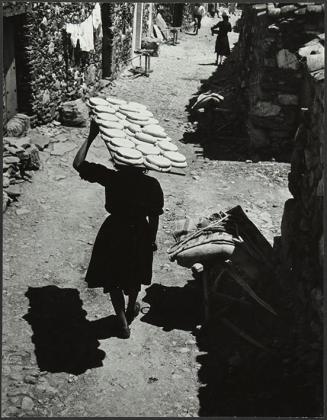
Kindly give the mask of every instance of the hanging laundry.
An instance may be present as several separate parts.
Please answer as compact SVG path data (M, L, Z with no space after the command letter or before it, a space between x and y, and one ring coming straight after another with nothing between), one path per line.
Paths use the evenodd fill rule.
M92 50L94 50L94 40L93 23L93 19L91 14L85 21L80 24L81 30L80 37L79 41L81 50L84 51L88 52Z
M76 48L78 40L79 42L81 51L89 52L94 50L94 29L97 30L100 28L99 36L102 37L102 30L101 9L100 4L96 3L92 13L86 20L81 23L77 24L66 24L66 32L71 35L71 41L74 48Z
M95 7L94 8L92 14L93 22L93 26L96 31L101 24L102 24L101 15L101 8L99 3L96 3Z

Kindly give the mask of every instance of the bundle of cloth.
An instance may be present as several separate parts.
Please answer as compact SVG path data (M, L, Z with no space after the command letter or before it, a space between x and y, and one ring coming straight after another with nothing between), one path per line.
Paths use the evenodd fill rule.
M212 107L216 107L218 104L224 100L224 97L220 94L209 91L209 92L204 93L199 95L196 102L193 105L191 109L193 110L204 109Z
M180 221L174 236L176 243L168 249L168 253L170 261L177 261L178 264L189 268L198 263L208 266L214 264L218 261L229 261L233 264L242 268L251 277L256 278L262 270L269 272L273 269L273 250L271 245L246 215L239 205L225 212L221 212L213 214L207 218L202 218L197 222L187 219Z

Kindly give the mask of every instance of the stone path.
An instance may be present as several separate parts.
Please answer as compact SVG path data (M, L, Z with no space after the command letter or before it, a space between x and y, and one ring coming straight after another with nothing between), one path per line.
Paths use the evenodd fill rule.
M214 39L207 28L213 22L207 17L198 36L182 35L179 46L162 46L159 57L150 62L154 71L149 78L131 78L126 71L108 93L146 104L187 157L189 164L185 177L157 174L165 194L165 212L161 220L158 242L159 246L154 263L153 286L142 292L144 313L133 323L131 339L126 340L110 337L108 325L112 322L113 311L109 299L98 290L87 290L83 280L95 236L106 214L103 206L104 194L102 187L82 182L71 167L74 154L87 134L87 130L49 126L35 131L50 134L53 141L41 154L43 166L35 175L32 183L26 183L19 201L8 208L4 218L3 335L3 383L2 388L3 416L107 416L198 416L201 404L200 383L198 376L201 360L193 333L202 320L201 296L193 291L191 272L168 261L166 250L172 242L171 234L177 219L188 215L195 217L240 204L270 241L279 233L283 204L288 197L287 180L288 165L283 164L212 161L201 156L201 147L181 143L184 132L191 129L185 107L201 85L201 79L207 79L214 70ZM108 153L98 138L90 152L90 159L106 163ZM64 153L58 153L59 143L64 142Z

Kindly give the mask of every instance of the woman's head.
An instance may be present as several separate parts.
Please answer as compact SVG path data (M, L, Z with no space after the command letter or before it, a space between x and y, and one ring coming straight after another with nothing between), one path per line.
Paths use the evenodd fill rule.
M115 164L116 169L120 172L124 174L130 174L132 175L143 174L147 172L147 169L144 167L138 167L131 165L123 165Z

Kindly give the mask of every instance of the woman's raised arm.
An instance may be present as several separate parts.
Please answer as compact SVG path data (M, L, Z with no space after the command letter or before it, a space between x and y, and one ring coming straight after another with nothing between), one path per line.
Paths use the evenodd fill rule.
M92 143L98 134L99 132L99 127L97 123L92 119L91 118L90 131L88 137L82 145L78 151L74 159L73 164L74 170L75 168L78 172L80 166L85 160L88 151Z

